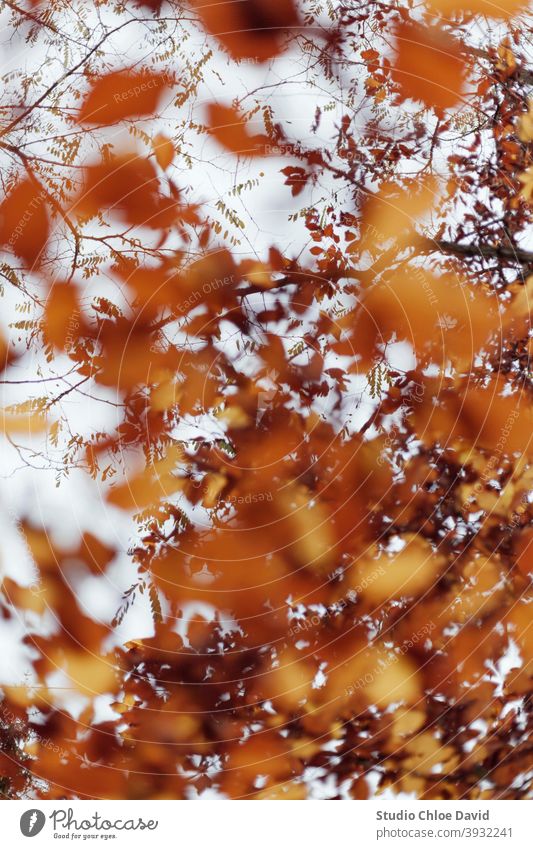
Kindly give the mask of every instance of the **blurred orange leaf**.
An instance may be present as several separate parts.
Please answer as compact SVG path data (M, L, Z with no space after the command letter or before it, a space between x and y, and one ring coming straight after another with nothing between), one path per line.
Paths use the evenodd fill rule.
M208 112L209 131L222 146L235 153L246 155L264 155L264 147L268 140L266 136L257 135L253 136L248 133L246 120L232 107L212 103L207 106Z
M283 30L298 26L298 15L294 0L248 0L244 2L237 0L215 0L209 3L195 3L199 13L207 30L217 37L234 58L253 58L262 62L280 53Z
M156 110L161 96L170 83L170 78L167 74L147 73L132 73L125 71L118 71L93 80L91 89L87 95L79 112L78 119L80 123L99 124L111 124L133 116L152 115Z
M174 146L171 140L162 134L157 134L153 140L153 148L158 165L165 171L173 161L175 154Z
M104 208L115 212L129 224L143 225L154 229L169 227L177 218L177 204L175 198L167 198L161 194L159 181L154 165L148 160L135 154L123 154L87 168L84 187L76 205L76 211L83 215L93 216Z
M425 27L412 23L403 23L396 28L397 44L397 55L392 72L393 79L399 84L403 97L422 101L429 106L434 106L438 111L448 108L460 101L465 72L465 60L459 50L459 44L452 38L435 27Z
M45 330L47 338L58 348L64 349L69 338L74 338L79 327L79 303L75 287L67 283L53 285L49 294L45 309Z
M31 179L20 181L0 205L0 241L25 261L29 265L36 263L46 244L49 236L49 221L45 203L46 193Z

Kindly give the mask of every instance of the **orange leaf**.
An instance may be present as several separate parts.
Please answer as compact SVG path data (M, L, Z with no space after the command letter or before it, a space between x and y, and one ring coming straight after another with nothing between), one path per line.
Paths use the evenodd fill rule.
M64 349L69 341L76 337L80 322L79 303L75 287L67 283L53 285L46 303L45 312L46 335L49 341L59 348Z
M438 111L452 106L460 99L465 70L465 59L460 55L458 43L449 36L434 27L428 28L412 23L399 25L396 31L397 39L397 58L392 73L393 78L400 86L403 97L422 101L429 106L434 106Z
M153 148L158 165L165 171L173 161L175 154L174 146L171 140L162 134L157 134L153 140Z
M79 556L86 564L91 572L96 575L102 574L108 565L113 559L116 553L114 549L106 544L89 532L85 532L82 536L79 551Z
M284 30L298 25L298 16L294 0L236 0L215 0L209 3L195 3L208 31L217 37L234 58L251 58L261 62L273 57L280 52L282 39Z
M141 472L131 474L124 483L114 486L108 493L107 498L108 502L125 510L132 509L139 510L147 506L158 503L160 499L166 499L177 492L183 489L184 481L174 474L176 464L182 460L182 452L178 446L170 446L165 457L151 464Z
M470 362L498 324L498 301L475 286L462 285L455 275L436 275L406 264L396 270L368 289L363 300L363 309L355 314L355 325L360 336L373 335L381 343L389 341L394 336L399 340L407 340L414 348L421 361L442 363L450 359L454 362Z
M237 111L231 107L210 103L208 107L209 130L222 146L235 153L246 155L265 155L264 145L270 140L265 136L251 136L248 132L245 119L241 117Z
M91 90L86 97L78 115L79 123L110 124L134 116L149 115L155 112L162 93L172 80L167 74L140 73L134 74L123 71L107 74L99 79L93 81Z
M134 225L143 225L154 229L169 227L176 221L177 205L175 200L161 195L159 189L159 181L154 165L148 160L133 154L125 154L87 168L84 188L77 202L76 210L79 214L92 216L103 209L107 209L116 213L128 223Z
M30 180L24 180L17 185L3 202L0 207L0 242L10 247L12 251L29 265L34 264L38 259L46 244L49 234L49 223L48 216L44 201L46 196L44 190L40 191L38 185Z

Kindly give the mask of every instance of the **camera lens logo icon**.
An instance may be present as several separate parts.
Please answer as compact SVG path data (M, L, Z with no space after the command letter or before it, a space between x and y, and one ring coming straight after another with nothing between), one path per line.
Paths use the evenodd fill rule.
M23 814L20 819L20 829L23 835L27 837L33 837L40 833L44 826L46 821L45 813L37 809L30 809Z

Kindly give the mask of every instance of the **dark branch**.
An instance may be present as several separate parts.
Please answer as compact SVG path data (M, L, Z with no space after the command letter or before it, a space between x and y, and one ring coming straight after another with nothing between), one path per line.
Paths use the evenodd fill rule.
M445 240L422 239L422 252L427 253L433 252L452 253L457 256L470 257L503 259L525 267L533 266L533 251L529 251L519 248L501 245L462 244Z

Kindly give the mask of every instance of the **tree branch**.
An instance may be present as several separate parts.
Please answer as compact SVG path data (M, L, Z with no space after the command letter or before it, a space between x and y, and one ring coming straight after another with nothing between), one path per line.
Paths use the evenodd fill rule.
M436 240L428 239L422 239L422 252L427 253L437 252L448 253L452 253L458 256L469 257L504 259L526 267L533 266L533 251L529 251L519 248L501 245L462 244L441 239Z

